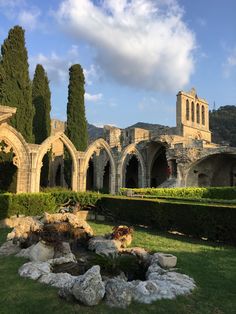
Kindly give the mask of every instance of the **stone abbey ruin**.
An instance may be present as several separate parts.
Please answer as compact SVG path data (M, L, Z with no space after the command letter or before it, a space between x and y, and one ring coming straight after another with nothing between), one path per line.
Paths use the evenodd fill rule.
M90 144L85 152L77 151L72 143L64 133L64 122L52 120L52 134L40 145L27 143L19 132L8 124L7 120L16 113L16 108L0 106L0 139L6 145L1 149L5 152L13 151L14 155L13 163L17 168L17 177L16 192L40 192L40 177L43 157L50 149L53 155L50 164L50 173L49 186L66 186L64 178L64 155L65 147L69 152L72 160L71 187L73 191L100 190L114 194L118 192L120 188L163 187L202 186L236 186L236 148L218 145L211 142L211 133L209 129L209 112L208 103L197 95L194 88L188 93L181 91L177 94L176 111L176 127L170 128L164 132L159 129L150 131L139 128L120 129L116 127L104 126L104 138L99 138Z

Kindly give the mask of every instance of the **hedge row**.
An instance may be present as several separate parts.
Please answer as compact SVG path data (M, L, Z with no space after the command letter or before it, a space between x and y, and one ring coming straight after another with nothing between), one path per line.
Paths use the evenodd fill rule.
M157 228L157 230L162 230L167 231L172 230L176 231L199 238L204 237L215 241L219 240L220 241L236 243L236 206L220 205L212 205L203 204L170 202L162 200L157 200L134 198L109 196L105 196L100 200L101 205L105 210L109 210L117 220L122 220L132 224L137 224L146 225Z
M132 190L133 194L144 195L154 195L158 197L166 197L189 198L197 198L220 199L224 199L229 200L236 199L236 187L208 187L204 188L198 187L185 187L183 188L149 188L131 189L123 188L121 189L121 193L123 194L127 193L127 190Z
M39 215L45 212L55 212L59 207L61 205L72 199L79 203L83 207L89 205L95 205L101 195L97 193L87 193L67 191L57 191L50 193L30 193L14 194L8 193L0 194L0 220L14 215Z

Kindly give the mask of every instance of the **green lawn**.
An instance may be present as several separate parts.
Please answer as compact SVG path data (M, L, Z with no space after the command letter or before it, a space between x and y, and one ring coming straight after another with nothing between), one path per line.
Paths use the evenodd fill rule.
M175 300L166 300L158 301L150 305L136 304L132 304L127 310L111 309L104 304L91 308L82 306L76 303L68 303L60 299L57 295L57 289L38 283L32 280L26 279L19 277L17 272L24 259L13 257L0 257L0 313L6 314L25 313L79 313L83 314L95 313L114 313L168 313L188 313L205 314L236 313L236 249L228 246L218 246L178 236L170 236L167 234L159 234L152 230L142 229L135 229L133 246L141 246L153 251L169 252L175 254L178 258L178 265L179 271L189 275L195 279L198 288L189 296L185 297L179 297ZM111 225L106 224L90 223L98 235L111 232ZM8 230L0 229L0 244L4 241Z

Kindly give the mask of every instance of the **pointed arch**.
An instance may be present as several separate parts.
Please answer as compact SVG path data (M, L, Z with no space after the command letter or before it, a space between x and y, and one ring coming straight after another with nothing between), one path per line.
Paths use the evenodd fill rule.
M135 144L130 144L124 149L121 155L121 157L118 164L118 172L119 176L118 181L118 188L120 188L124 186L125 172L125 168L127 157L130 155L135 155L137 158L140 164L141 172L140 176L141 180L141 187L145 187L146 185L146 169L144 160L142 155L138 149L137 148Z
M16 191L17 193L22 192L30 192L30 149L28 144L20 133L15 129L5 122L0 125L0 141L4 141L7 145L7 146L12 148L15 155L13 160L13 164L18 168L17 173L17 178Z
M36 161L35 170L36 168L35 183L35 192L38 192L40 188L40 174L42 165L42 161L44 156L51 147L51 146L55 141L60 140L65 145L69 152L72 160L72 190L77 192L78 188L78 163L77 152L75 147L68 137L63 133L61 132L56 133L56 134L49 137L39 146L39 148Z
M84 154L83 164L80 175L80 188L83 192L86 188L86 178L87 170L89 165L89 161L94 153L95 153L103 148L106 152L108 156L110 163L111 170L110 181L110 193L113 194L115 193L115 182L116 170L114 157L111 150L109 145L104 139L100 138L101 139L98 139L92 143L91 143L87 149Z

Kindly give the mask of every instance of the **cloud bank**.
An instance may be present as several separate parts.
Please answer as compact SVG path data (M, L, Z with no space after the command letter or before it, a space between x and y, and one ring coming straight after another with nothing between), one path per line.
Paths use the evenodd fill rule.
M194 62L193 53L196 45L194 34L183 21L183 12L176 0L102 0L94 2L91 0L63 0L55 14L57 20L65 31L70 33L78 40L83 40L90 44L95 50L96 54L96 62L105 73L120 83L149 90L160 91L175 91L184 87L189 81L190 77L194 70Z
M70 66L79 62L79 47L76 45L72 45L70 49L62 56L54 52L52 52L48 55L41 53L35 56L31 56L29 60L30 66L30 72L32 79L34 74L35 68L37 64L42 64L47 73L48 77L51 82L55 84L59 84L62 82L68 81L69 74L69 70ZM85 77L86 85L92 85L94 80L96 80L98 76L97 72L97 68L93 64L87 69L83 69Z

